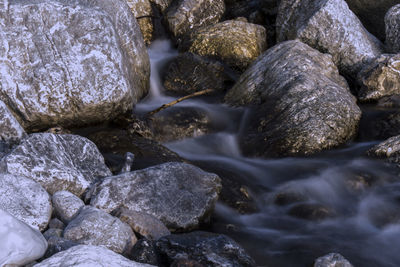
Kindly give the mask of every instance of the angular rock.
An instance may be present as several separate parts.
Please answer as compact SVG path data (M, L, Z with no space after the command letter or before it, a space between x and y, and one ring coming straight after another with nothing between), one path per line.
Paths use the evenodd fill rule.
M22 266L42 257L47 248L47 242L40 232L32 228L16 218L9 213L0 209L0 266Z
M25 176L39 183L51 194L62 190L66 190L76 195L81 196L94 180L101 177L110 176L111 172L104 163L104 159L94 144L86 138L75 135L58 135L49 133L31 134L17 147L0 161L0 167L2 171L12 174Z
M18 219L35 229L42 231L46 228L50 220L52 212L52 207L49 194L46 191L40 184L22 176L0 173L0 209L8 212Z
M64 238L82 244L104 246L113 251L121 254L130 250L137 240L130 226L124 223L117 218L110 215L103 211L86 205L81 211L77 217L68 224L64 231Z
M169 30L180 44L185 38L193 32L202 27L215 24L220 20L225 10L225 5L223 0L176 0L178 1L173 1L166 11L166 20Z
M156 251L155 245L155 241L146 239L147 238L143 238L138 240L132 249L132 250L129 256L133 260L138 262L150 264L158 266L160 265L158 262L158 255Z
M365 29L359 20L349 8L344 0L322 0L320 1L308 0L299 1L295 0L281 0L276 24L277 26L277 38L278 42L294 39L298 39L316 49L322 52L326 52L332 55L334 63L338 66L339 70L350 77L355 78L358 71L362 68L363 64L373 59L381 54L381 43Z
M351 94L345 79L339 75L337 68L333 63L330 55L320 53L307 45L296 40L281 43L270 49L259 58L240 78L233 88L225 95L225 101L231 105L242 106L252 106L253 112L248 117L247 125L241 134L240 143L245 154L259 156L274 156L310 154L345 143L355 135L361 114L355 99Z
M385 96L389 96L395 94L400 94L400 54L392 55L384 54L365 66L358 74L358 81L360 88L358 92L358 98L362 101L376 100Z
M218 59L224 62L230 66L241 70L245 70L267 47L266 39L267 41L266 31L264 27L258 25L236 20L229 20L201 29L194 34L190 46L189 51L198 55L210 57Z
M126 209L122 208L114 215L117 217L123 222L127 223L135 232L146 238L150 240L157 240L162 237L170 234L169 230L165 226L162 222L152 215L143 212L139 212Z
M78 214L81 208L85 206L84 202L79 198L70 192L66 191L59 191L55 193L54 193L52 197L52 201L54 209L56 214L63 222L68 223Z
M124 207L134 211L145 212L154 216L161 220L170 230L189 230L195 228L210 215L218 198L218 194L221 188L220 179L217 175L205 172L197 167L184 163L171 162L137 171L123 174L105 179L100 185L96 186L91 201L91 205L109 212L116 210L117 208Z
M341 255L337 253L330 253L315 260L313 267L353 267L353 265Z
M394 53L399 53L400 51L400 4L398 4L390 8L390 9L385 16L385 20L386 40L386 47L389 52Z
M394 163L395 163L400 166L400 135L398 135L390 138L374 146L366 152L370 156L384 158L388 161Z
M226 88L233 84L234 80L228 69L222 64L220 62L201 57L192 53L183 53L174 59L169 65L164 78L164 87L167 92L180 95L188 95L198 91L209 89L221 92L229 88Z
M25 131L24 130L20 124L13 115L3 101L0 100L0 117L2 118L0 122L0 140L9 143L19 143L26 135Z
M124 257L104 247L99 246L85 245L79 245L70 248L67 250L57 253L51 257L45 260L40 263L35 265L35 267L60 267L64 266L85 267L89 266L116 267L149 267L154 265L143 264L131 261Z
M40 129L56 125L65 126L73 126L110 120L118 114L132 109L133 105L148 92L149 76L149 58L137 23L123 0L92 1L80 0L73 1L59 0L41 0L33 2L29 1L6 2L7 8L0 9L0 30L2 45L0 51L0 64L2 68L0 76L0 99L6 102L13 113L17 114L24 128Z
M135 17L136 18L142 32L144 40L147 45L150 44L153 39L154 29L153 21L152 17L154 16L151 1L147 0L126 0L127 3Z
M174 260L183 259L196 261L205 266L255 266L255 264L251 257L247 254L243 248L230 238L224 235L199 231L183 234L175 234L164 237L160 239L155 243L162 260L171 264Z

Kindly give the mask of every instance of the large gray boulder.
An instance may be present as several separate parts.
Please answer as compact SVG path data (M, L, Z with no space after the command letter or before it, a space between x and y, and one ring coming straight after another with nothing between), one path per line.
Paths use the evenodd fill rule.
M351 139L355 135L361 114L360 110L356 104L356 99L351 94L344 78L339 73L330 55L321 53L298 40L281 43L270 49L265 53L241 76L236 84L225 96L225 100L228 104L236 106L253 106L253 114L248 116L247 125L242 133L241 146L245 154L268 157L273 156L309 154L340 145Z
M20 140L26 136L26 134L24 130L20 124L13 115L3 101L0 100L0 115L1 119L0 124L0 140L9 143L16 143L20 142Z
M340 71L353 78L365 63L381 54L381 43L365 29L359 20L349 8L344 0L305 0L301 1L293 0L281 0L276 24L277 26L277 40L280 42L285 40L298 39L316 49L331 54L334 62L338 67Z
M30 179L20 176L1 173L0 176L0 209L8 212L15 217L33 228L42 231L46 228L50 220L52 212L52 207L49 195L43 187L39 184Z
M0 209L0 266L22 266L42 257L47 249L47 242L41 233L16 218L9 213Z
M217 200L219 192L221 188L220 179L216 174L209 173L189 164L183 163L171 162L144 169L107 178L95 188L91 201L91 205L109 212L116 210L117 208L124 207L134 211L143 212L153 215L159 219L171 230L188 230L197 227L199 223L208 217L212 211Z
M92 266L105 267L150 267L154 265L143 264L131 261L124 257L104 247L99 246L87 245L80 245L72 247L65 251L60 252L45 260L38 264L34 265L34 267L61 267L65 266L84 267Z
M84 192L96 178L110 176L111 172L104 163L104 159L94 144L89 140L83 137L68 134L60 135L48 133L42 133L31 135L0 161L0 170L11 174L28 177L39 183L51 194L62 190L66 190L80 197Z
M262 26L242 21L234 20L230 20L206 27L197 31L193 36L189 50L191 52L203 56L212 57L220 60L233 67L243 70L247 68L267 47L267 42L266 29Z
M44 0L34 1L25 0L5 2L6 7L0 9L0 34L2 42L0 53L0 97L19 118L25 128L42 128L58 125L64 126L79 125L109 120L119 114L131 109L136 102L147 93L149 80L149 58L137 23L124 0L89 1L85 0Z
M386 42L386 47L389 52L394 53L399 53L400 51L400 4L394 6L389 10L385 16L385 20Z
M68 224L64 231L63 238L82 244L104 246L117 253L129 252L130 250L135 243L137 239L129 225L103 211L90 206L86 206L81 211L77 217Z

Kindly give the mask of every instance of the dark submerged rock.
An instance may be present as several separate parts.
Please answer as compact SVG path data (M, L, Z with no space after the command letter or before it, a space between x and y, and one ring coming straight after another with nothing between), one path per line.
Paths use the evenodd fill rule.
M335 213L331 208L321 204L315 203L301 203L293 206L289 211L289 215L299 218L308 220L317 221L329 218L334 216L336 214Z
M157 253L155 246L155 241L146 239L147 238L141 238L143 239L139 239L133 247L130 254L129 253L129 258L137 262L155 265L159 266L158 254Z

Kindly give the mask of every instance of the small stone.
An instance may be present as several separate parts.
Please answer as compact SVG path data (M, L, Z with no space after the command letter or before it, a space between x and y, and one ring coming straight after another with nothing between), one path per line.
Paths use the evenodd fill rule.
M48 243L48 247L44 256L44 258L48 258L57 253L68 249L74 246L76 246L80 244L58 236L52 236L48 238L47 239Z
M315 260L314 265L314 267L353 267L353 265L341 255L337 253L330 253Z
M57 216L64 222L68 224L79 212L81 208L85 206L84 202L79 198L70 192L66 191L59 191L55 193L54 193L52 197L52 200L53 206Z
M129 256L133 260L141 263L145 263L155 265L159 265L158 260L158 255L155 248L155 241L149 240L145 238L141 238L143 239L139 239L133 247Z
M49 223L49 228L54 229L59 229L63 230L65 228L65 224L60 220L57 218L53 218L55 219L51 219Z

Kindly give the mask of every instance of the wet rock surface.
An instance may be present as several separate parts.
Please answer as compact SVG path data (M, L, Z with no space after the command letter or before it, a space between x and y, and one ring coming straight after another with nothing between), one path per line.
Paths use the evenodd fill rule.
M325 219L329 218L334 217L335 213L333 209L324 205L316 203L300 203L302 204L297 204L292 207L289 211L289 215L299 218L309 220L319 221Z
M337 253L331 253L316 259L313 266L316 267L352 267L354 266L341 255Z
M395 107L387 108L382 108L378 106L368 107L364 108L362 118L360 122L360 129L358 139L365 141L378 140L383 140L400 134L400 112Z
M135 262L130 260L104 247L99 246L87 245L78 245L56 254L40 263L35 265L35 267L53 267L70 266L85 267L93 265L104 267L149 267L153 265L149 265Z
M50 220L52 211L52 207L49 195L40 184L23 176L13 175L1 173L0 176L0 209L8 212L17 219L20 220L33 228L41 231L45 230Z
M138 100L147 93L149 78L149 61L138 25L123 0L111 1L86 1L42 0L33 3L29 1L7 2L8 7L1 10L0 15L3 49L0 50L1 66L2 64L0 97L19 118L25 128L40 129L56 125L81 125L109 120L119 114L131 109Z
M159 261L157 251L156 253L155 241L146 239L147 238L143 238L139 240L138 240L132 249L130 254L129 255L130 258L135 261L154 265L159 266Z
M385 17L386 40L386 47L389 52L394 53L399 53L400 51L400 4L397 4L390 8Z
M83 208L77 217L68 224L63 233L63 237L69 240L82 244L104 246L113 251L121 254L126 253L130 250L137 240L129 225L101 210L88 206Z
M79 198L70 192L66 191L59 191L55 193L54 193L52 197L52 201L55 213L63 222L68 223L79 213L80 209L84 207L85 205L83 201Z
M0 100L0 116L2 119L0 122L0 140L9 143L18 143L26 136L26 132L25 131L20 124L13 115L3 101Z
M290 0L281 0L276 24L277 26L277 38L278 42L293 39L298 39L316 49L322 52L326 52L332 55L333 62L337 65L340 71L351 77L355 78L358 71L362 68L363 64L382 54L380 42L365 29L359 20L349 8L344 0L330 0L316 1L308 0L304 1Z
M162 262L166 264L170 264L176 260L190 260L206 266L255 266L255 264L251 257L234 241L225 235L221 235L205 232L198 231L185 234L167 236L160 239L156 242L156 246L161 258Z
M189 51L199 55L218 59L232 67L244 70L267 48L267 38L265 28L259 25L236 20L229 20L198 30L192 37Z
M188 164L172 162L159 165L142 170L123 174L105 179L101 184L97 185L92 195L91 205L100 209L111 212L121 207L124 207L134 211L145 212L156 217L164 223L170 231L183 230L189 230L198 227L199 223L207 219L215 204L221 187L220 183L220 179L217 175L205 172L197 167Z
M400 135L398 135L390 138L374 146L366 152L370 156L372 156L386 159L390 162L392 162L400 165Z
M94 144L86 138L75 135L59 135L47 133L42 133L38 134L32 134L10 153L0 161L1 170L8 173L27 177L39 183L51 194L62 190L66 190L80 197L94 180L101 177L110 176L111 172L104 163L104 159Z
M225 95L225 101L231 105L252 106L254 111L248 118L248 125L241 134L241 147L246 155L266 156L310 154L342 144L354 137L361 114L354 97L350 93L346 81L339 74L329 55L320 53L307 45L297 41L289 41L280 44L264 53L240 78L233 88Z

